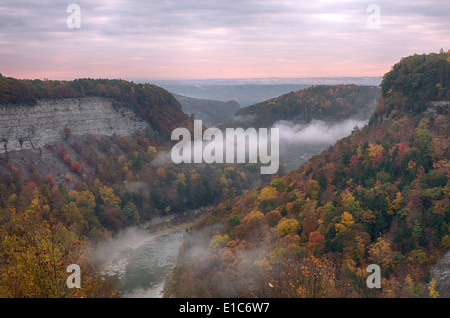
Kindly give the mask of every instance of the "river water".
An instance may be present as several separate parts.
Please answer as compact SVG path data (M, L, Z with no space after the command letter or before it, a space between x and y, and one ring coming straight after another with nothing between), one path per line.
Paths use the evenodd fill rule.
M145 237L131 243L121 244L121 247L114 252L114 255L104 268L102 275L114 281L124 297L129 298L161 298L163 293L164 282L168 274L173 268L175 264L179 249L186 229L182 228L161 234Z

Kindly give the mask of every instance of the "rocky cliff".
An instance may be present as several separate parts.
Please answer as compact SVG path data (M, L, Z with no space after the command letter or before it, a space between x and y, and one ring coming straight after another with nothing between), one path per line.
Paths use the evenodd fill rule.
M137 130L142 130L149 126L130 109L119 107L114 107L110 99L95 97L88 98L72 98L45 100L40 100L33 106L21 104L17 105L0 105L0 152L28 149L38 149L47 144L55 143L65 139L67 134L76 135L104 135L111 136L115 134L119 136L130 136Z
M441 298L450 298L450 252L447 252L442 259L433 266L431 273L432 277L436 280L437 284L437 289Z

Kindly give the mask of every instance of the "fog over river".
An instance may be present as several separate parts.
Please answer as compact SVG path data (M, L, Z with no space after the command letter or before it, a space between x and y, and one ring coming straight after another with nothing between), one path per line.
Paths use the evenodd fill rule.
M132 298L161 298L163 294L164 281L169 273L175 265L179 249L182 243L183 236L185 232L185 228L181 228L167 231L164 233L152 235L138 228L133 228L125 231L124 233L102 248L97 255L103 259L103 263L107 259L102 274L105 278L109 278L116 283L117 288L121 291L123 297Z

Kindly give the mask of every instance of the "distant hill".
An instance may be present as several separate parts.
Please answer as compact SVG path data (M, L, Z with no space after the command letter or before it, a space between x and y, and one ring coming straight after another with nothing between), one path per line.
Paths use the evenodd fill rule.
M182 107L183 112L189 115L193 115L195 119L203 120L202 121L205 126L211 127L230 120L234 115L237 111L241 109L240 105L235 101L229 101L225 102L213 100L208 100L189 97L176 94L173 94L175 98L179 101Z
M186 96L203 99L224 101L235 100L243 107L268 100L290 92L296 91L314 85L334 85L351 84L371 86L378 86L383 77L338 77L278 78L274 77L272 78L212 79L178 80L163 80L151 81L147 80L143 81L136 80L136 82L150 82L164 88L173 93Z
M186 96L196 98L211 100L227 101L234 100L244 107L252 104L270 99L285 93L298 90L310 86L307 84L279 84L275 85L263 84L250 84L228 85L215 84L213 85L191 85L187 84L179 85L173 85L168 84L161 87L163 87L172 93Z
M138 79L133 81L138 82L150 82L162 87L173 85L181 86L184 85L207 86L220 85L308 85L306 86L315 85L330 85L351 84L362 85L377 86L381 83L383 76L368 76L366 77L310 77L288 78L277 77L259 78L245 78L215 79L191 79L169 80L147 80Z
M432 270L433 265L450 249L450 94L450 51L446 53L411 56L403 59L384 76L380 99L375 113L367 126L338 141L334 146L313 157L300 167L283 175L274 176L271 181L241 196L225 202L196 225L186 237L175 267L166 285L166 297L302 297L393 298L436 297L438 292L443 297L449 297L446 268ZM366 282L373 270L367 271L371 263L379 266L381 288L369 288Z
M236 113L236 116L232 122L227 123L228 126L257 127L270 127L276 122L282 120L288 120L297 123L307 123L313 120L324 120L335 121L353 118L369 118L374 110L379 97L380 88L373 86L363 86L348 84L346 85L321 85L313 86L297 91L285 94L275 98L243 108Z

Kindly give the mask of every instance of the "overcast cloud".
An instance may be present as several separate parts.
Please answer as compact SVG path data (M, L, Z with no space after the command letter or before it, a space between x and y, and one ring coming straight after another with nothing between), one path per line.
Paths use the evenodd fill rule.
M439 0L362 1L350 0L345 1L323 0L318 1L268 0L182 0L176 1L98 0L94 1L80 0L63 1L56 0L23 1L17 0L1 0L0 5L0 74L22 78L41 78L68 79L87 77L171 79L188 78L302 77L329 76L381 76L402 57L417 53L437 52L441 48L450 49L450 2ZM69 29L66 24L67 6L73 2L81 7L81 29ZM378 5L381 11L380 28L372 29L366 25L369 14L366 10L370 3Z

